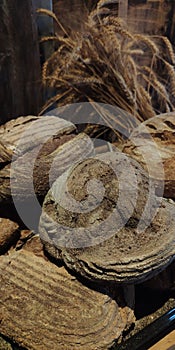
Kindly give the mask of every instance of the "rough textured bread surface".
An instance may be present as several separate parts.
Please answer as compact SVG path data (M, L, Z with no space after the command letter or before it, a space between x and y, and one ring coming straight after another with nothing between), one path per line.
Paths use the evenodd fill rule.
M72 276L62 267L58 267L40 257L36 256L31 252L22 250L18 252L14 252L7 256L0 257L0 278L1 282L0 295L0 332L14 341L30 350L41 350L46 349L50 350L95 349L109 349L116 339L120 337L123 331L134 318L133 313L126 305L119 306L113 298L109 289L102 285L95 286L95 289L86 287Z
M19 238L20 234L20 233L18 230L18 224L8 219L2 218L0 218L0 254L4 254L9 248L11 246L16 243Z
M152 178L157 179L157 192L159 195L159 189L161 184L164 183L164 197L175 198L175 113L171 112L156 116L144 122L137 128L133 132L131 136L131 140L128 140L123 147L123 151L135 159L142 165ZM163 168L163 173L160 172L160 166L164 167ZM152 168L148 170L148 162ZM146 158L143 157L145 151Z
M152 277L161 271L174 259L175 253L175 206L164 199L159 204L159 199L154 194L154 185L151 194L151 186L149 189L149 179L138 163L131 159L130 163L137 181L133 183L133 179L128 172L128 168L124 166L128 158L122 154L110 154L99 155L100 159L89 159L70 169L60 177L55 182L45 198L39 227L41 239L49 244L49 252L58 259L62 258L68 267L86 278L93 280L106 280L121 283L136 283ZM91 193L87 193L87 184L89 180L95 178L102 181L105 191L102 201L98 204L98 182ZM81 212L74 210L74 203L66 199L67 191L80 204L90 204L90 210L86 212L86 205ZM111 166L113 162L113 167L117 166L117 177ZM92 209L93 200L97 205ZM133 196L137 193L135 203ZM51 252L51 244L54 248ZM121 194L121 202L119 199Z

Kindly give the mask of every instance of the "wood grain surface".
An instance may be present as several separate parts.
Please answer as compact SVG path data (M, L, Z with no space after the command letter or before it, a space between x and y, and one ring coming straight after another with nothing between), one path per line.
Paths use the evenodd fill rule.
M170 333L162 339L157 343L150 348L149 350L175 350L175 331L173 331Z
M18 0L0 0L0 7L1 18L0 25L0 40L1 44L0 53L0 79L1 83L0 90L0 101L1 109L0 124L20 115L32 114L36 114L38 113L42 103L41 88L41 70L40 63L39 44L35 16L33 6L31 0L22 1Z

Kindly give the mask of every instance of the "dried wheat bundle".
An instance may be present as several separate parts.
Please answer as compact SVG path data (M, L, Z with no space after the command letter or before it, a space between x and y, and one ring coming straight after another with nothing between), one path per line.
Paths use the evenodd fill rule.
M135 116L139 120L145 120L153 116L158 113L170 111L174 110L175 102L175 85L174 54L172 46L168 39L160 36L154 36L152 37L140 34L134 34L130 33L120 18L111 15L106 5L115 3L115 1L99 1L97 8L90 13L83 32L73 32L68 36L64 31L62 36L57 36L53 38L57 43L58 47L54 53L43 65L43 83L48 87L56 89L56 95L50 100L45 105L42 112L51 105L56 102L59 107L70 103L83 102L90 102L94 101L119 107ZM52 38L48 37L43 40L51 40ZM99 15L100 11L103 11L103 16ZM59 19L55 20L59 26Z

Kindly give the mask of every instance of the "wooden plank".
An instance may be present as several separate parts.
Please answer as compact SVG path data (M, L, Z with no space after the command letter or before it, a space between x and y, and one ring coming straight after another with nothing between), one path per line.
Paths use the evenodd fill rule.
M119 3L118 16L120 17L125 21L127 21L128 9L128 0L120 0Z
M20 115L34 114L36 115L39 111L42 102L41 99L41 84L40 61L39 49L37 31L36 22L33 9L32 0L27 0L23 1L17 0L0 0L0 10L1 14L0 29L0 40L1 44L0 53L0 79L1 83L0 88L0 103L1 109L0 124Z
M128 9L128 25L131 30L135 32L144 33L151 35L166 35L168 30L169 22L169 16L172 5L171 3L164 0L156 0L139 1L135 0L127 2L129 6Z
M172 331L171 333L166 336L157 343L150 348L149 350L175 350L175 331Z
M80 31L83 28L84 22L87 18L87 14L88 12L85 2L87 1L83 0L53 0L53 7L54 11L60 22L64 28L70 34L72 30L76 30ZM57 26L55 26L55 30L60 34L64 34L61 29ZM90 8L90 4L86 5L89 6Z
M52 36L54 33L53 18L47 15L40 13L38 13L36 19L38 29L39 37L40 38L42 38L48 36ZM43 62L49 58L50 56L54 51L54 46L53 41L47 41L44 43L40 44L40 49L42 57ZM35 10L40 9L45 9L50 11L54 11L53 10L52 0L32 0Z

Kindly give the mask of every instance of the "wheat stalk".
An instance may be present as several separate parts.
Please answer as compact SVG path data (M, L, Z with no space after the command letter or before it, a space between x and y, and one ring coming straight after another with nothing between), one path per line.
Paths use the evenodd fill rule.
M137 41L141 41L141 42L146 44L147 46L148 47L149 47L153 54L158 54L159 52L158 46L157 46L152 39L147 36L142 34L136 34L135 33L134 38Z
M155 36L151 36L155 39L159 39L157 40L161 41L165 44L165 48L167 49L168 56L170 59L173 65L174 63L175 65L175 55L172 44L171 43L167 37L163 36L153 35Z
M87 22L84 26L84 30L80 33L71 32L70 36L53 38L58 41L60 45L56 52L43 64L43 81L46 86L54 87L57 92L56 96L48 101L45 107L46 108L56 102L60 106L70 103L87 101L91 102L94 101L117 106L133 115L140 121L152 117L155 113L174 109L171 95L174 96L175 88L175 74L174 69L170 63L165 59L164 54L161 50L160 41L164 41L168 51L168 56L174 57L166 40L155 37L146 36L142 34L134 34L129 32L122 20L116 17L108 10L105 16L106 6L115 2L102 0L98 4L97 9L90 13ZM148 66L145 67L141 60L146 50L148 51ZM105 114L104 118L108 118L108 125L112 126L112 116L109 114ZM165 71L169 82L169 87L165 82ZM101 10L104 16L99 17L98 15ZM162 64L164 68L164 72L159 69ZM154 95L156 95L157 102L154 102ZM51 39L51 37L46 37L46 41Z
M38 13L44 14L54 19L57 24L61 29L64 33L65 34L68 36L68 34L65 29L62 25L61 23L53 12L49 10L42 8L40 8L35 11Z
M97 10L101 9L100 8L105 6L106 7L109 5L113 4L117 4L118 6L118 1L114 0L100 0L99 2L98 0L97 6Z

